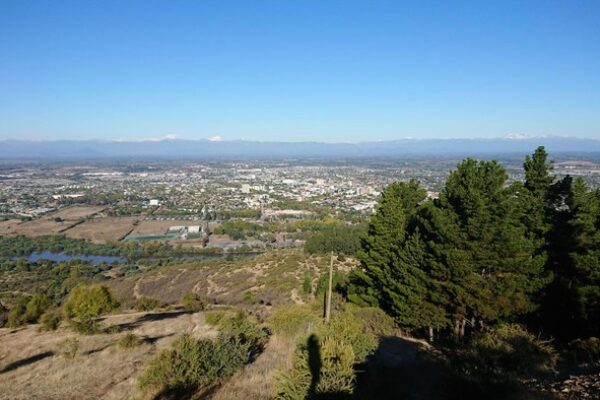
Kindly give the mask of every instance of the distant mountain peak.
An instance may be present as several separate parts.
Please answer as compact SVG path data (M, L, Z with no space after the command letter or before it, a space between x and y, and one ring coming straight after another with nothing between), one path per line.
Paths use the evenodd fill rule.
M524 140L533 139L537 138L535 136L521 133L508 133L502 137L502 139L513 140Z

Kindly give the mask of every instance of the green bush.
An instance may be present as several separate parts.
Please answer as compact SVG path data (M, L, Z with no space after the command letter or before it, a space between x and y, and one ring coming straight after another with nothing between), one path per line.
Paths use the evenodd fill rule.
M374 335L367 332L362 321L357 318L349 311L345 311L341 313L334 314L331 320L328 324L323 325L323 328L319 332L321 336L333 339L340 342L351 346L355 355L357 362L363 362L376 348L378 344L378 340Z
M46 295L42 294L36 294L31 297L27 303L25 314L25 318L27 322L33 323L37 322L42 315L51 305L51 301Z
M348 308L356 320L360 321L363 327L363 331L368 334L373 335L377 337L382 336L389 336L393 335L397 329L394 319L384 312L381 308L375 307L359 307L349 304Z
M11 327L17 327L22 325L27 322L27 318L26 314L27 306L29 299L28 297L19 297L16 302L10 309L7 319L7 325Z
M140 379L139 384L143 390L160 390L164 393L179 394L210 388L223 382L248 361L248 348L235 338L220 337L215 340L204 339L198 340L186 334L175 342L172 349L161 352L152 360Z
M113 311L119 307L119 304L111 290L107 286L101 285L91 285L89 286L79 285L72 290L67 299L64 306L65 315L71 319L77 319L80 321L86 321L91 319Z
M241 343L247 346L251 357L260 353L263 349L268 339L267 333L259 323L254 318L249 316L244 311L240 311L232 315L225 315L219 322L218 326L224 335L236 338Z
M322 323L322 319L308 306L304 305L287 305L276 308L267 321L267 325L276 333L289 338L308 335L310 331L317 327Z
M556 364L556 354L553 348L548 344L539 340L521 326L516 324L506 324L484 334L475 337L464 347L455 352L452 359L456 369L466 376L485 382L507 382L512 380L533 378L542 376L552 372Z
M311 295L313 290L312 285L312 275L308 274L304 276L302 284L302 290L305 295Z
M223 311L208 311L210 312L206 313L205 318L206 323L212 326L218 327L220 323L220 322L226 315L227 314Z
M316 335L311 335L305 345L300 347L294 357L293 367L288 371L277 376L276 380L275 399L280 400L302 400L314 397L330 396L334 393L340 395L350 395L353 391L355 377L353 368L355 361L354 352L350 345L341 341L327 337L321 342ZM317 386L312 386L313 381Z
M76 332L85 335L89 335L98 334L103 332L101 325L97 322L91 319L80 320L70 319L69 322L69 326Z
M56 310L49 310L44 313L40 318L40 324L41 322L40 331L53 331L57 329L61 321L62 317L60 311L55 309Z
M131 332L128 332L119 339L118 344L119 347L126 349L134 348L140 346L143 342L143 340L138 336Z
M355 375L353 367L355 359L353 350L351 345L327 336L322 342L320 346L320 352L322 363L320 377L317 387L317 393L343 393L352 394Z
M595 337L591 337L586 339L577 339L569 343L563 355L563 358L566 363L573 366L577 366L589 364L595 364L600 363L600 339Z
M291 369L276 376L275 391L274 400L306 400L311 384L311 373L308 367L308 354L304 351L297 351L294 357L293 365Z
M50 307L51 303L49 298L42 294L36 294L31 297L21 296L23 297L18 298L16 303L10 310L7 317L8 325L12 327L20 326L26 323L33 323L37 322L41 315Z
M135 304L135 309L138 311L151 311L156 309L159 307L160 303L158 299L153 298L145 296L140 296L142 297L137 298Z
M197 312L205 310L207 305L205 301L201 299L197 294L191 292L184 295L181 300L181 305L186 311Z

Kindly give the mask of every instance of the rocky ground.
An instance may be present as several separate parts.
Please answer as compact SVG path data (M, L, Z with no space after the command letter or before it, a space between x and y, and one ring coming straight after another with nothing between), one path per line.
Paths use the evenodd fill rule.
M539 391L551 395L555 398L567 400L592 399L595 400L600 399L600 369L597 369L593 372L569 375L563 378L550 382L537 382L532 386Z

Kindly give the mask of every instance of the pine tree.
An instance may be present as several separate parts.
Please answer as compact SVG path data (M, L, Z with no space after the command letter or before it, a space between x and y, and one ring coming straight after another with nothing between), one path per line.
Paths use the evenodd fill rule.
M524 209L523 185L506 186L507 172L495 161L477 161L467 158L450 175L438 201L423 210L420 220L420 226L428 247L429 260L433 280L441 285L438 297L445 305L457 335L463 335L468 320L473 324L512 319L535 309L537 305L533 296L548 283L549 279L543 268L546 258L542 248L544 241L528 230Z
M424 245L417 230L414 229L415 218L420 206L426 198L426 192L415 180L408 183L393 183L385 189L375 214L371 220L367 234L363 241L363 251L359 252L359 258L363 267L350 276L349 298L354 301L373 304L375 301L384 309L402 326L408 328L438 327L445 323L442 310L429 301L430 287Z
M571 205L573 212L573 218L572 222L575 241L575 250L570 254L571 260L571 268L567 269L563 279L570 292L568 298L572 302L570 306L571 336L583 337L600 335L600 190L589 191L583 180L579 178L573 184Z
M548 155L543 146L539 146L534 152L532 156L527 156L523 165L525 173L525 187L536 195L535 196L541 199L545 198L555 178L551 173L553 169L552 163L548 161Z

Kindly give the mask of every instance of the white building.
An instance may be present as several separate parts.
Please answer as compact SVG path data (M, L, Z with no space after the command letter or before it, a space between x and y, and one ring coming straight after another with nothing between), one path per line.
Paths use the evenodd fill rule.
M198 225L190 225L192 226L188 226L187 230L188 234L199 234L200 232L200 226Z

